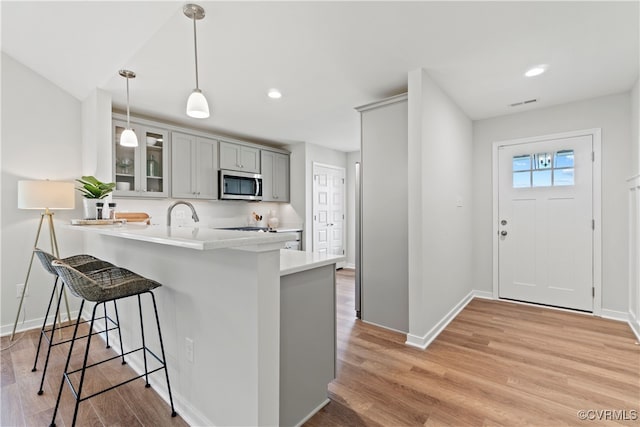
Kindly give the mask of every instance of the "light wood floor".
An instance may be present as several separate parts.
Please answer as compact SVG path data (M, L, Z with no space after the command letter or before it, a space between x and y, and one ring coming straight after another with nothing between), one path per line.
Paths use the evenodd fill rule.
M627 324L588 316L504 302L473 300L426 351L406 347L404 335L385 330L354 320L353 301L353 271L341 270L338 274L338 378L328 386L332 402L307 422L306 426L438 426L524 425L543 426L572 425L594 426L607 425L638 425L637 421L579 421L578 410L626 410L627 419L633 416L632 410L640 411L640 350ZM28 333L10 349L1 352L1 426L28 426L49 425L67 346L54 347L44 395L36 395L41 371L31 372L38 336L36 331ZM78 426L185 426L183 419L169 417L170 408L150 389L144 389L142 379L81 403ZM119 365L105 364L92 376L91 387L95 388L116 382L129 373ZM73 399L66 386L57 422L58 426L70 426L73 409ZM111 351L95 346L91 353L97 360ZM8 337L0 339L3 348L9 344Z
M4 427L11 426L49 426L51 419L68 350L68 343L53 347L45 382L43 395L37 395L46 353L46 346L43 341L37 372L31 372L39 336L39 329L26 332L12 347L1 352L1 408L0 425ZM145 388L143 378L80 403L77 426L188 426L180 417L171 418L171 408L155 392L152 388ZM116 360L93 368L86 376L84 388L90 392L95 392L125 380L137 376L132 369ZM75 402L69 388L65 385L55 424L62 427L71 425ZM106 349L103 340L93 336L90 352L90 358L94 363L116 354L110 349ZM81 367L84 350L84 340L80 340L74 347L72 362L73 370ZM152 378L164 382L164 371L152 374ZM3 337L0 341L3 349L10 345L9 337ZM71 337L73 328L66 328L65 336Z
M466 426L501 425L505 426L614 425L640 425L640 421L580 421L578 410L626 410L626 418L640 417L640 348L627 324L579 314L499 301L473 300L425 351L405 346L405 335L381 329L353 319L353 272L344 270L338 273L338 362L337 379L328 386L331 402L307 422L305 426Z

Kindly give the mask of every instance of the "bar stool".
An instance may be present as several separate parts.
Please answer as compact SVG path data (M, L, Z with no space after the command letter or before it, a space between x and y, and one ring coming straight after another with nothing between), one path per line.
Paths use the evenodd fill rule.
M54 337L55 331L67 328L74 325L56 327L56 321L59 317L60 313L60 307L64 285L64 281L60 286L60 293L58 297L56 307L53 325L50 329L47 329L46 324L52 305L54 297L58 292L58 282L59 278L57 273L51 264L53 261L58 259L53 255L35 247L34 252L42 264L46 271L55 276L53 287L41 330L33 367L32 372L37 371L37 365L43 337L48 341L48 348L39 389L37 394L42 396L44 382L52 347L72 341L70 339L62 340L58 342L54 342ZM69 257L62 259L62 261L82 272L88 272L114 266L112 264L89 255L82 254ZM108 331L116 328L108 329L107 320L115 324L119 323L117 311L114 300L116 322L108 318L106 310L106 303L104 308L105 328ZM107 348L109 348L108 336L107 334ZM51 335L47 335L50 331Z
M162 284L136 274L124 268L112 267L84 273L60 260L53 260L52 265L58 275L74 295L83 298L80 307L81 313L86 301L95 302L92 314L82 368L69 372L70 361L78 330L80 319L76 321L69 351L60 385L59 391L50 427L55 427L55 419L59 406L64 383L67 382L76 400L72 424L75 425L80 402L113 389L142 377L145 377L145 387L150 387L148 379L149 374L164 369L171 408L171 417L176 416L170 385L164 349L155 297L152 291ZM141 350L144 363L144 373L115 385L85 397L81 396L86 370L119 357L118 355L87 366L93 328L96 318L97 307L102 303L126 298L137 295L142 341L142 346L126 353L122 353L122 357ZM146 293L150 294L153 304L161 354L160 358L146 346L142 310L141 295ZM147 353L155 358L161 366L152 370L148 370ZM77 391L73 385L69 375L80 372L80 379Z

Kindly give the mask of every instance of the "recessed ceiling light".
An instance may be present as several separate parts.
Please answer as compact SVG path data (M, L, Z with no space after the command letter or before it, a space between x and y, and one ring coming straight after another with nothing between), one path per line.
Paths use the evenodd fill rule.
M538 65L534 67L533 67L526 71L524 75L527 77L532 77L537 76L545 72L548 66L546 65Z
M278 99L282 97L282 95L280 91L277 89L273 88L268 91L268 96L273 99Z

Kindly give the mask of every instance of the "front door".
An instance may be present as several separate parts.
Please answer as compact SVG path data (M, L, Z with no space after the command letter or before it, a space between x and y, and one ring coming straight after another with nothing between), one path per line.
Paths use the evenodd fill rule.
M500 146L498 150L498 213L499 297L593 312L593 144L591 135Z

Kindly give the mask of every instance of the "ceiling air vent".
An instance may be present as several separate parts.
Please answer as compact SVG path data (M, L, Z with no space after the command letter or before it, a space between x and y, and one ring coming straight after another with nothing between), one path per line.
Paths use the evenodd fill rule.
M531 100L527 100L510 104L509 105L510 107L514 107L524 105L530 104L534 103L538 101L538 99L529 99Z

